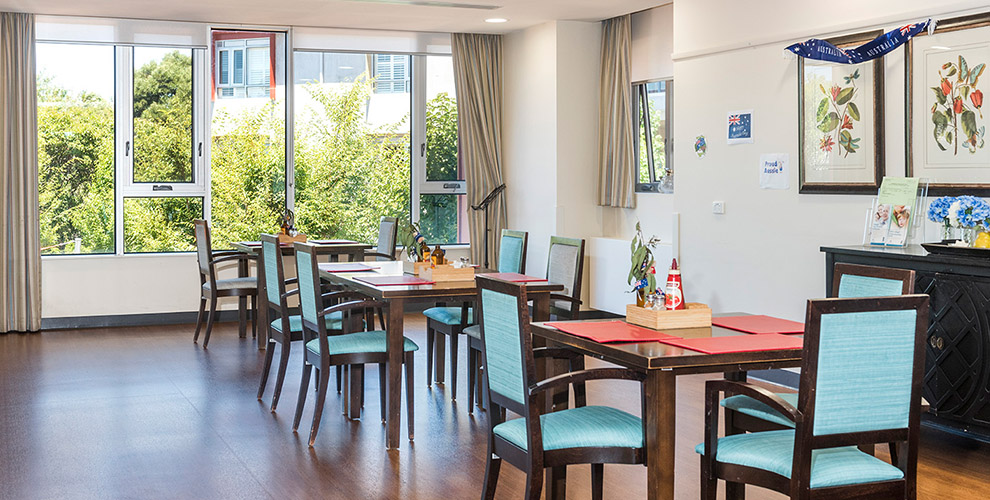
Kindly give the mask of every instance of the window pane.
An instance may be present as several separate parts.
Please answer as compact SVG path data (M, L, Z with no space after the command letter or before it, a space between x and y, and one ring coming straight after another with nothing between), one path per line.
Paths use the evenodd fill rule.
M270 50L267 45L264 47L252 47L247 49L248 68L247 75L247 85L252 86L268 86L270 79L269 57Z
M218 99L213 104L211 135L211 235L214 248L229 248L232 241L257 240L261 232L273 233L279 228L279 219L285 208L285 77L285 68L282 62L277 63L274 79L269 79L265 68L265 85L249 89L257 94L245 93L242 86L230 98ZM214 41L222 39L229 43L243 43L252 39L250 50L260 46L267 68L270 38L268 33L215 30L213 34ZM285 33L273 32L276 49L285 50ZM242 99L255 96L260 98L249 100Z
M651 153L648 146L647 140L647 125L645 117L648 110L648 104L642 99L641 92L641 86L636 86L636 98L639 104L638 126L639 132L639 167L638 182L643 183L651 183L649 164L649 156Z
M192 49L179 49L152 47L134 47L133 115L134 119L133 156L133 172L134 182L192 182L192 107Z
M39 190L40 220L42 254L79 253L112 253L114 249L114 48L107 46L38 43L36 56L37 74Z
M666 82L650 82L646 86L652 138L654 163L655 167L655 175L658 180L666 174L665 165L666 106Z
M219 58L218 62L219 72L219 83L222 85L226 85L230 83L229 73L230 55L229 51L224 50L219 52Z
M203 197L190 198L124 198L123 206L124 228L124 245L126 253L190 251L195 250L195 240L193 228L193 220L203 217Z
M404 55L388 55L378 54L375 58L375 93L409 93L407 81L410 56Z
M427 242L432 245L461 243L469 241L467 230L466 213L467 207L465 195L437 194L425 194L420 196L420 211L419 226Z
M309 52L297 51L294 55L294 84L319 83L322 81L322 54L315 52Z
M233 50L233 72L234 76L233 81L234 84L244 84L244 50Z
M373 92L373 83L365 70L368 61L377 59L367 55L325 53L325 80L322 84L309 83L295 86L295 211L297 228L312 238L347 238L369 242L376 241L379 222L382 216L394 216L404 221L409 221L410 191L410 97L408 93L379 94Z
M458 170L457 153L457 110L452 61L452 57L427 56L427 64L426 145L427 143L426 176L427 181L439 181L464 179L464 174Z

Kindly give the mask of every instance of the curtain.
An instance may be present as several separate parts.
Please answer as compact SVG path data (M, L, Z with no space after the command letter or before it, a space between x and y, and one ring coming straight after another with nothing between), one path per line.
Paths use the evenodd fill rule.
M502 39L500 35L469 34L453 34L451 40L458 115L458 163L466 174L468 203L472 206L479 204L494 189L503 184L501 141L502 115ZM507 220L504 192L490 205L488 211L490 234L484 235L485 212L480 210L470 210L468 215L472 262L481 264L485 262L485 237L488 236L489 263L498 262L498 238Z
M603 21L603 33L601 54L599 140L599 188L598 205L626 208L635 208L634 185L636 160L634 155L630 50L631 44L631 18L629 14Z
M35 50L35 26L33 14L0 13L0 333L15 331L39 331L41 324L41 273L37 150Z

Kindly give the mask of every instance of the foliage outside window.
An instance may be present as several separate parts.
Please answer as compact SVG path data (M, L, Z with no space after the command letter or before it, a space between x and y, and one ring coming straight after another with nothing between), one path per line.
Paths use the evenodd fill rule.
M672 192L673 182L670 145L672 134L672 97L673 85L671 80L634 84L634 100L635 132L638 139L636 143L636 155L638 162L636 185L637 192Z

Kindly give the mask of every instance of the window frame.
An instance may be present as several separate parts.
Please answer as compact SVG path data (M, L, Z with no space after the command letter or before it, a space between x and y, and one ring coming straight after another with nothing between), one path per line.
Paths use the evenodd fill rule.
M673 133L673 95L674 91L673 78L660 79L636 82L632 85L633 99L634 157L635 161L634 177L635 193L671 193L673 188L669 183L665 183L664 179L673 174L673 143L672 139ZM664 82L665 104L664 151L664 175L657 176L656 159L654 155L656 149L653 144L653 138L651 133L645 133L646 146L648 149L647 159L650 178L650 182L640 182L640 136L643 132L643 124L647 132L652 130L648 108L648 84Z
M264 47L268 50L268 64L270 69L271 62L270 57L272 48L267 37L222 40L217 44L215 53L216 71L214 75L217 90L216 99L257 98L248 95L248 88L264 88L267 96L274 75L269 71L269 82L265 84L248 84L248 75L250 71L250 62L248 56L248 49L261 47L261 45L251 45L262 39L265 43ZM221 62L221 54L224 52L228 53L226 68L229 77L227 83L222 83L221 77L223 68ZM243 89L244 96L235 95L225 96L221 94L221 89ZM242 68L239 72L235 71L235 55L237 51L241 53ZM240 75L240 83L236 83L236 79L238 72ZM220 27L214 29L224 31ZM272 30L273 32L285 30Z

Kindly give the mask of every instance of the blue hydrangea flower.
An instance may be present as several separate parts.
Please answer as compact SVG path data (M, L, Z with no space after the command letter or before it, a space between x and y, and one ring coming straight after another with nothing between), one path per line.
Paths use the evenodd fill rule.
M981 198L969 195L957 197L953 206L955 211L951 216L957 220L957 224L962 227L971 228L981 225L990 218L990 204Z
M946 223L949 216L949 208L955 200L955 197L943 196L932 201L929 206L927 216L930 221L941 224Z

